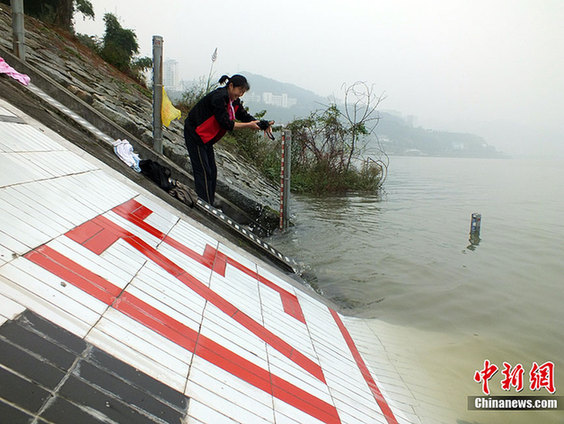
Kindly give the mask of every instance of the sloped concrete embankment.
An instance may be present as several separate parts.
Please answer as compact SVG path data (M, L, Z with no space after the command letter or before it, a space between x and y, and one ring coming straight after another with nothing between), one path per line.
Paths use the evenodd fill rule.
M63 33L29 17L25 18L26 36L26 62L22 62L12 55L11 8L2 4L0 11L0 54L14 66L32 77L32 82L51 96L95 125L99 129L115 139L128 139L142 158L155 160L171 168L173 177L192 186L191 168L184 144L182 122L175 121L163 131L163 144L164 156L156 155L152 150L152 108L150 91L103 61L69 34ZM224 199L230 213L243 223L262 230L271 231L278 224L276 215L278 194L277 188L264 179L256 169L231 153L223 150L220 144L216 150L218 166L218 195Z

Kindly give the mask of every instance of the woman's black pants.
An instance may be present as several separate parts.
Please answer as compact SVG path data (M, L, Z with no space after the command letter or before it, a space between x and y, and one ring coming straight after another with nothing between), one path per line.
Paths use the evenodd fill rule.
M195 185L195 190L199 198L213 206L217 177L217 169L215 161L214 149L212 144L203 144L200 139L195 139L194 135L190 134L190 131L185 128L184 132L186 145L191 162Z

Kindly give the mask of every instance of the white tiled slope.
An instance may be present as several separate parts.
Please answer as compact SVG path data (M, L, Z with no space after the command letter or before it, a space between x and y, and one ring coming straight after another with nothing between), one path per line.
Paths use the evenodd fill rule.
M393 419L384 416L328 307L288 282L279 272L178 212L72 146L0 99L0 116L20 116L27 124L0 122L0 323L13 318L28 308L124 361L189 396L189 423L316 423L325 422L360 423L420 423L412 395L385 356L380 357L383 347L378 339L358 320L340 317L356 336L361 350L372 353L370 365L376 363L379 367L372 375L394 415ZM120 293L112 303L57 275L52 270L29 259L28 253L44 248L66 257L78 273L88 271ZM129 235L115 240L100 254L70 238L65 233L101 216L110 225L122 228ZM133 199L152 212L141 219L154 233L111 210ZM272 393L254 379L263 372L290 392L289 397ZM126 298L146 306L149 318L132 316L122 308ZM183 346L183 337L192 332L198 336L198 346L216 346L216 351ZM304 321L285 311L284 296L299 305ZM163 321L184 330L171 335L157 331ZM163 239L165 235L196 254L193 259ZM249 272L244 272L228 262L223 275L219 266L221 256L242 265ZM205 260L206 247L219 254L212 268ZM182 275L167 270L163 261L182 270ZM309 401L327 411L313 414ZM259 282L257 275L268 280L270 285Z

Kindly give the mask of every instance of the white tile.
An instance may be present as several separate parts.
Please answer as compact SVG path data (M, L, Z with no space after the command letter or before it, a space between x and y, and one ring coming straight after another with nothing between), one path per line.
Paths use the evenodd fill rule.
M62 191L57 185L56 180L49 180L51 181L34 182L27 184L15 186L14 189L26 197L33 200L46 209L70 222L76 226L95 216L90 210L86 213L82 206L79 211L75 206L76 201L70 198L69 194Z
M17 255L21 255L24 254L30 250L30 246L28 246L2 231L2 229L0 226L0 243L4 248L8 250L7 262L10 260L10 251Z
M16 162L11 158L15 155L4 152L0 152L0 168L3 172L0 172L0 187L4 187L35 180L40 177L38 175L28 171L22 164Z
M40 181L33 185L33 193L45 199L50 199L50 209L54 212L66 218L74 223L80 224L93 218L100 213L98 208L94 208L90 205L85 204L79 193L70 190L66 181L71 177L65 177L47 181Z
M94 170L96 167L73 153L66 151L53 151L51 152L36 152L22 153L21 156L24 159L53 177L59 177L67 175L80 173Z
M275 411L275 416L276 424L303 424L303 423L294 419L290 418L285 415L284 415L277 411ZM319 423L322 423L318 420L315 420Z
M203 254L207 245L217 248L218 244L218 241L209 235L201 231L185 220L180 220L171 230L168 235L180 243L201 255Z
M212 275L210 287L213 291L228 301L237 308L251 317L256 321L262 321L261 307L258 289L258 281L240 273L235 273L228 270L225 278L216 273Z
M172 213L162 207L155 201L144 195L139 195L134 199L153 212L144 220L150 225L156 228L167 235L173 227L178 223L180 219L178 215Z
M257 272L256 259L249 254L244 255L236 251L228 246L224 244L220 243L218 249L219 251L223 253L230 258L234 260L248 268L253 272Z
M16 117L16 115L11 112L7 109L1 106L0 107L0 115L5 116Z
M19 183L31 181L35 180L50 179L55 177L56 175L54 172L47 171L36 163L32 161L27 158L28 153L25 152L21 153L10 153L10 159L13 164L19 168L22 174L23 178Z
M65 236L61 236L48 243L48 246L90 271L106 280L116 286L123 289L133 278L136 272L127 272L108 261L104 258L96 254L85 247L77 243Z
M346 400L349 399L353 399L357 402L364 405L369 408L372 408L375 402L374 396L364 380L360 380L356 375L349 380L344 380L341 378L336 378L329 372L326 369L325 376L331 395L335 398Z
M209 326L213 331L235 340L240 344L251 347L254 349L262 349L264 341L253 331L252 331L236 320L237 316L231 316L214 305L210 301L206 306L204 314L206 326ZM240 316L242 319L244 313L239 311ZM255 321L257 324L262 326L262 323Z
M260 339L245 328L237 323L231 325L227 324L221 326L215 322L211 321L206 307L205 317L201 327L200 334L207 337L225 348L258 366L264 369L268 369L268 364L266 360L266 343ZM231 320L226 314L225 320Z
M63 194L66 199L74 204L76 208L83 209L89 212L86 214L91 218L97 215L105 212L131 198L136 193L128 189L125 193L122 183L112 179L99 170L78 174L69 176L52 181L52 185Z
M0 227L6 234L29 247L37 247L49 241L52 237L46 234L38 229L31 226L26 222L24 217L19 217L4 211L0 211Z
M192 353L142 324L120 312L110 308L104 315L100 321L96 324L95 329L103 332L131 348L131 349L144 355L150 358L157 364L162 364L167 368L176 373L182 376L187 376Z
M212 366L202 367L202 363L191 367L189 379L187 386L186 395L193 398L195 394L190 392L197 386L203 387L218 396L230 402L241 406L248 411L252 411L257 416L269 422L273 421L272 400L272 396L265 392L260 390L249 384L242 381L217 367ZM220 377L217 378L218 373Z
M10 320L14 319L16 317L20 314L25 311L25 307L11 299L0 294L0 314L6 318Z
M352 415L345 411L339 410L339 414L342 424L388 424L388 422L384 416L377 415L371 416L364 416L360 417L357 415Z
M55 291L70 299L67 312L75 314L75 316L93 325L105 311L108 305L79 288L57 276L49 271L22 257L20 257L4 267L0 269L0 273L13 281L26 287L30 287L30 281L36 280L36 293L40 294L47 289L47 293ZM43 296L48 300L55 300L54 294L48 295ZM72 308L76 301L76 309Z
M120 238L103 252L99 256L105 261L111 264L120 270L124 272L125 275L132 276L136 275L139 271L148 261L147 257L122 239Z
M375 409L368 409L360 407L355 404L352 405L344 402L337 398L336 397L335 404L340 416L344 422L355 423L364 423L369 424L378 422L379 423L387 424L386 419L377 405Z
M95 171L74 176L73 179L84 187L86 194L89 195L94 202L100 205L101 210L108 210L125 202L136 196L137 192L132 188L110 176L102 171Z
M95 185L90 185L88 176L99 172L101 171L94 171L77 175L68 175L62 178L58 178L54 181L54 185L76 204L78 208L87 210L90 216L94 216L108 211L107 198L102 198L97 194ZM108 198L110 195L108 189Z
M267 419L257 414L258 411L251 411L247 409L248 403L244 401L244 395L240 395L233 399L228 399L224 398L210 390L210 388L202 386L192 381L188 381L186 393L191 399L189 414L193 415L192 408L192 401L198 401L217 411L231 419L235 422L244 423L263 424L274 423L273 418ZM231 390L231 396L236 394ZM208 421L215 423L216 421Z
M64 217L54 212L40 201L36 196L29 196L21 191L22 186L14 186L16 187L7 188L0 195L0 197L4 199L8 202L21 209L34 210L39 214L44 217L43 221L51 222L61 228L62 228L62 232L68 231L75 226L74 224Z
M269 408L272 410L273 400L271 394L235 376L229 372L217 366L198 356L194 356L190 370L189 379L201 385L205 385L203 379L212 378L222 386L227 386L231 390L235 390L244 394L248 398ZM205 375L200 375L205 372Z
M48 320L62 327L81 338L90 330L91 326L83 321L68 313L65 308L63 309L47 301L34 293L33 291L23 287L0 275L0 292L5 296L14 300L31 310L42 316Z
M283 280L283 278L276 275L268 270L264 267L258 265L258 273L263 277L267 279L282 289L292 294L296 294L296 288L291 284Z
M28 209L19 210L11 204L0 200L0 226L6 233L11 234L15 238L24 238L26 237L37 238L44 241L47 236L47 240L59 234L59 231L50 226L46 226L43 222L38 222L37 217L38 214ZM18 237L14 236L18 233L16 231L28 233L30 234L18 234ZM28 227L28 231L20 231L24 227ZM32 213L37 216L32 216Z
M187 419L186 423L189 424L207 424L193 417L187 416L186 419Z
M111 355L176 390L182 392L184 391L186 383L186 376L174 371L155 361L154 358L148 357L144 352L140 352L135 350L118 340L113 336L94 328L85 339L87 342L91 343Z
M1 274L5 277L40 297L54 306L64 310L71 315L92 326L96 322L108 306L80 289L69 283L63 282L61 279L24 258L20 258L3 266L0 270Z
M127 292L131 294L146 303L175 320L197 332L199 329L202 318L203 307L200 313L189 308L172 298L163 296L158 296L158 292L145 284L141 284L137 279L127 288Z
M213 408L208 406L204 403L196 399L190 399L189 407L188 411L189 423L191 419L208 424L243 424L230 418Z
M6 322L8 321L8 318L7 318L0 314L0 326L1 326Z
M13 190L4 190L0 194L0 214L14 216L23 221L32 227L52 238L57 236L67 231L72 228L72 224L63 225L57 220L52 219L48 211L43 210L36 205L32 206L23 202L14 195Z
M136 276L132 284L143 289L143 284L148 285L158 292L163 294L158 296L173 299L185 308L190 309L201 316L207 301L182 282L154 263L149 261L143 267ZM136 281L140 282L139 286Z
M0 244L0 266L7 262L8 262L14 258L13 256L14 252L14 251ZM2 237L3 232L1 235L0 233L0 240Z
M13 151L21 152L24 151L40 151L61 150L62 148L59 144L50 139L49 137L39 130L29 125L24 125L16 123L0 122L0 135L1 145Z
M166 257L170 261L180 267L190 275L207 286L209 286L212 270L208 267L189 257L180 252L176 249L164 243L157 248L157 251Z
M296 422L302 424L300 423L315 424L322 424L323 422L303 411L277 398L274 398L274 405L276 424L283 423L292 423Z
M112 211L110 211L104 214L104 216L114 223L121 227L123 229L129 232L151 246L151 247L156 248L162 241L161 239L154 236L148 232L144 230L135 224L120 216Z
M276 351L270 346L268 346L268 358L270 370L273 374L279 377L310 394L326 402L331 403L331 397L327 385L316 377L312 375L306 370L297 365L280 353Z

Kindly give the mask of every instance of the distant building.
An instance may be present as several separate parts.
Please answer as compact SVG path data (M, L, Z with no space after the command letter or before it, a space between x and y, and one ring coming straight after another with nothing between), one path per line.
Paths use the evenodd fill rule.
M250 92L246 94L244 100L246 101L244 102L256 103L260 103L262 98L261 95L257 94L254 92Z
M163 84L166 90L178 90L179 88L178 61L171 59L164 61L163 68Z
M284 108L289 108L297 104L297 99L290 97L285 93L278 95L271 92L263 92L262 97L254 93L253 93L246 99L250 102L260 103L262 99L262 101L265 105L269 105L276 106Z

